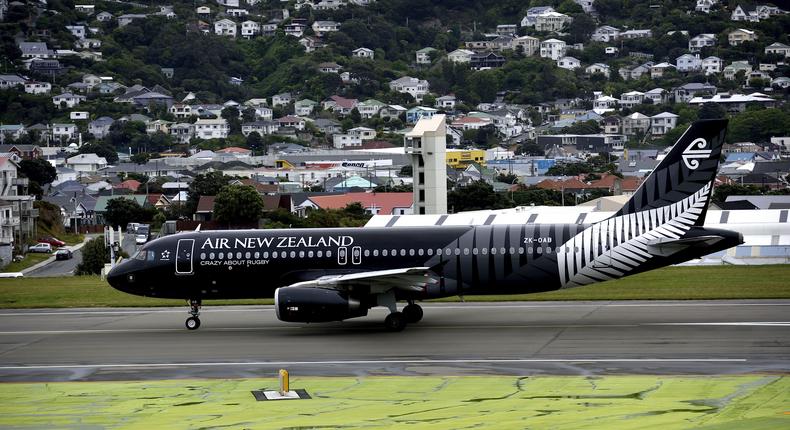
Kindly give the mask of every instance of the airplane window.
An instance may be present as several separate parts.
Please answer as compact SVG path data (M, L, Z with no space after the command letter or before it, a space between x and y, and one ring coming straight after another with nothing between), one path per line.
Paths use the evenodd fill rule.
M388 257L388 251L389 250L386 249L382 250L382 256L386 257L387 255Z
M491 248L490 252L491 252L492 255L496 255L497 253L497 248Z
M155 252L151 251L149 253L148 251L147 260L150 261L154 261L155 257Z
M299 256L300 258L304 258L305 254L304 251L299 251Z
M433 250L434 249L430 248L426 250L428 256L432 256L433 254Z
M413 249L409 249L409 254L410 256L414 256L415 254L415 250Z
M417 251L417 252L419 256L423 256L424 254L424 249L420 248Z
M309 252L308 250L308 256L309 258L313 258L314 256L314 251L310 250Z
M459 256L461 252L460 248L455 248L454 251L454 255Z
M393 256L397 256L397 251L396 249L392 249L391 251L391 255Z
M436 255L439 256L442 254L442 249L437 249L436 251Z
M206 253L201 253L200 255L200 259L203 260L206 258Z
M224 260L224 252L219 252L218 255L218 259L222 260L223 258Z
M519 247L518 250L519 254L522 255L524 254L525 250L525 248L523 247Z
M579 252L580 251L579 247L574 247L575 252Z
M379 253L378 249L374 249L372 253L374 257L378 257Z
M547 247L546 249L546 253L550 253L549 254L552 252L552 248L551 247Z
M233 254L232 252L228 252L226 255L226 258L229 260L233 258ZM240 255L239 256L240 258Z
M272 253L272 258L276 258L278 257L278 253L279 252L275 251L273 252Z
M488 253L488 248L482 248L481 251L483 255L487 255Z
M331 257L332 255L332 253L329 249L326 253L326 257Z
M236 255L236 259L241 259L242 257L242 252L237 252Z
M538 254L542 254L543 249L542 247L538 247L536 250L536 251Z
M138 250L132 258L143 261L145 261L147 252L148 251L142 250L139 251Z
M403 256L407 255L406 254L406 250L405 249L401 249L400 251L400 255Z
M293 258L297 257L296 256L296 252L295 251L291 251L290 253L290 257ZM285 254L285 250L283 253Z
M514 247L510 247L509 251L510 253L511 254L515 254L515 249Z
M209 254L209 258L210 260L214 260L215 258L216 257L214 252L210 252Z
M262 255L265 260L267 257L268 259L269 255L268 251L264 251Z
M474 255L478 255L479 251L478 248L473 248L472 250L472 254Z
M260 258L260 254L259 252L255 252L254 254L254 258L256 259Z
M323 251L319 250L318 252L317 250L317 257L320 258L323 256Z
M469 248L464 248L464 255L469 255L470 251Z
M506 249L503 247L504 248L500 248L500 254L504 254L503 255L506 253Z
M248 259L252 258L251 257L251 253L250 252L246 252L245 254L245 258Z

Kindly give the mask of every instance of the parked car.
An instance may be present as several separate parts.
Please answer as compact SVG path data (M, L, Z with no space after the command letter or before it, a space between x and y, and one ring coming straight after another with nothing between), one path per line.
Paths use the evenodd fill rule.
M55 256L56 260L68 260L72 258L73 258L73 254L71 250L65 249L61 249L56 252L55 251Z
M128 234L132 234L136 233L138 226L139 228L140 223L128 223L126 229L126 233Z
M66 245L66 243L65 242L54 237L48 236L50 237L47 237L39 238L38 242L41 243L47 243L54 247L62 247Z
M52 245L48 243L38 243L35 245L33 245L28 248L28 252L41 253L52 253Z

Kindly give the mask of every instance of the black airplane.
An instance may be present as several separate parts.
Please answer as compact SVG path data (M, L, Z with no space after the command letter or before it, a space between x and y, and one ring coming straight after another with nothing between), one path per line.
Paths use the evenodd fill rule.
M141 296L187 299L191 310L185 326L192 331L200 326L199 313L203 299L274 298L277 317L286 322L320 322L337 321L366 315L371 307L382 306L390 309L384 325L395 332L421 320L423 311L416 301L458 295L532 293L575 287L614 279L690 260L744 243L738 232L703 227L727 125L727 120L697 121L688 129L621 210L608 219L592 224L532 224L453 226L205 231L185 232L153 240L108 273L108 282L116 289ZM408 302L399 313L396 302Z

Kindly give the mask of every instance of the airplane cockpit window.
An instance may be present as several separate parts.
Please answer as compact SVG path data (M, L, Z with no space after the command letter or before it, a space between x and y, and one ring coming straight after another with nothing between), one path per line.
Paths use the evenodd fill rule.
M152 262L155 260L155 252L151 251L147 253L147 261Z
M144 250L138 250L132 257L132 259L140 260L141 261L145 261L147 256L148 251Z

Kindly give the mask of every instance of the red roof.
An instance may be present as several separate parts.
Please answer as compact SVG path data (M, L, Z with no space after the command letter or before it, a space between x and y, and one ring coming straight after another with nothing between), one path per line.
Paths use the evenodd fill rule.
M138 181L133 179L129 179L129 180L124 181L115 186L115 188L120 189L128 189L134 192L138 190L141 185L142 184Z
M413 193L406 192L392 193L372 193L358 192L338 195L314 196L308 198L321 209L340 209L345 208L349 203L359 202L365 209L378 208L377 213L383 215L392 215L395 208L411 208L413 204Z
M252 151L251 150L244 148L239 147L235 147L231 146L233 147L229 147L221 149L215 152L222 153L227 153L244 154L248 154Z
M349 99L336 95L334 95L329 98L336 103L336 105L342 108L353 109L357 105L358 101L357 99Z
M388 141L370 140L367 141L363 141L361 149L383 149L394 148L397 146Z
M476 117L472 117L466 116L468 117L464 117L456 119L452 124L464 124L485 123L489 123L492 121L485 119Z
M289 115L276 119L277 122L282 123L296 123L305 121L301 118L296 116L290 115Z
M146 197L149 204L153 205L151 206L157 205L155 204L159 202L159 200L162 196L162 194L148 194Z
M620 187L622 191L635 191L640 186L644 179L642 178L630 176L622 178L622 179L614 175L608 174L604 174L601 179L592 181L589 185L593 188L605 188L613 192L615 183L618 179L620 182Z
M214 204L215 196L200 196L197 207L196 213L213 213Z
M535 185L539 188L557 190L555 191L568 190L587 189L596 188L574 177L563 180L557 180L547 179L540 182Z

